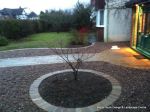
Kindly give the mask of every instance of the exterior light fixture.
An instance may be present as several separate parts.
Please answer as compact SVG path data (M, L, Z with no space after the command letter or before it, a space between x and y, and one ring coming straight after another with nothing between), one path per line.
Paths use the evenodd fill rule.
M115 45L111 47L112 50L121 49L116 45Z
M138 4L135 4L136 7L138 7Z

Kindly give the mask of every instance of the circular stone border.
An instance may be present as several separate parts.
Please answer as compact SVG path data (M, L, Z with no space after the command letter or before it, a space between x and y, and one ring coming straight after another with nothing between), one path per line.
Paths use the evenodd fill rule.
M69 69L65 69L67 70L58 71L47 74L40 77L33 82L30 87L29 93L32 100L36 105L42 109L46 110L44 111L53 112L92 112L100 110L105 107L109 106L110 105L118 99L121 93L121 87L118 81L109 75L105 74L101 72L99 72L92 70L83 69L79 69L79 71L85 72L89 72L103 77L107 79L111 82L112 86L112 90L109 96L104 99L101 101L97 103L86 107L80 108L68 108L60 107L52 105L44 100L40 95L38 90L39 86L43 80L53 75L65 72L70 72L73 70Z

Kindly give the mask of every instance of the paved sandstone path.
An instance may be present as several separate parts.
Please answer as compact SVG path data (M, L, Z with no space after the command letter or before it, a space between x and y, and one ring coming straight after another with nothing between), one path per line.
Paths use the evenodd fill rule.
M122 48L113 50L111 49L103 51L99 53L97 53L91 58L85 61L88 61L86 62L95 61L101 61L108 62L112 64L124 66L126 67L150 69L150 60L148 59L147 59L131 49L132 48L127 47L126 48ZM9 67L26 66L33 65L50 64L60 63L64 63L64 62L59 56L55 55L48 55L46 56L40 56L26 57L8 58L0 59L0 68ZM73 63L74 61L74 60L71 54L70 53L69 58ZM88 54L83 54L86 55Z

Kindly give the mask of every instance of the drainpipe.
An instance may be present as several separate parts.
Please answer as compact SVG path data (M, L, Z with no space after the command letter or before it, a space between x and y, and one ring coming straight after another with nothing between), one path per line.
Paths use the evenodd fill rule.
M104 42L108 42L108 38L109 32L108 33L109 29L109 15L108 4L108 0L105 0L106 6L105 4L104 12L105 16L104 14Z
M108 43L109 30L109 18L108 20L109 16L109 12L108 5L108 0L106 0L106 5L107 11L106 18L107 16L106 28L107 28L106 33L106 40Z

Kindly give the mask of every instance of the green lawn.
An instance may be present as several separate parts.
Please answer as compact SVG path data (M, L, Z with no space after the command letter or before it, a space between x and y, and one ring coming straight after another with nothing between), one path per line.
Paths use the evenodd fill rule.
M69 46L69 44L73 37L71 33L67 33L63 32L59 33L54 32L50 33L44 33L34 34L27 37L21 40L17 41L12 41L8 44L10 45L0 47L0 50L7 50L14 49L29 48L42 48L47 47L45 48L50 47L48 48L57 47L61 47L58 45L58 41L63 41L63 47L66 47L68 44Z

